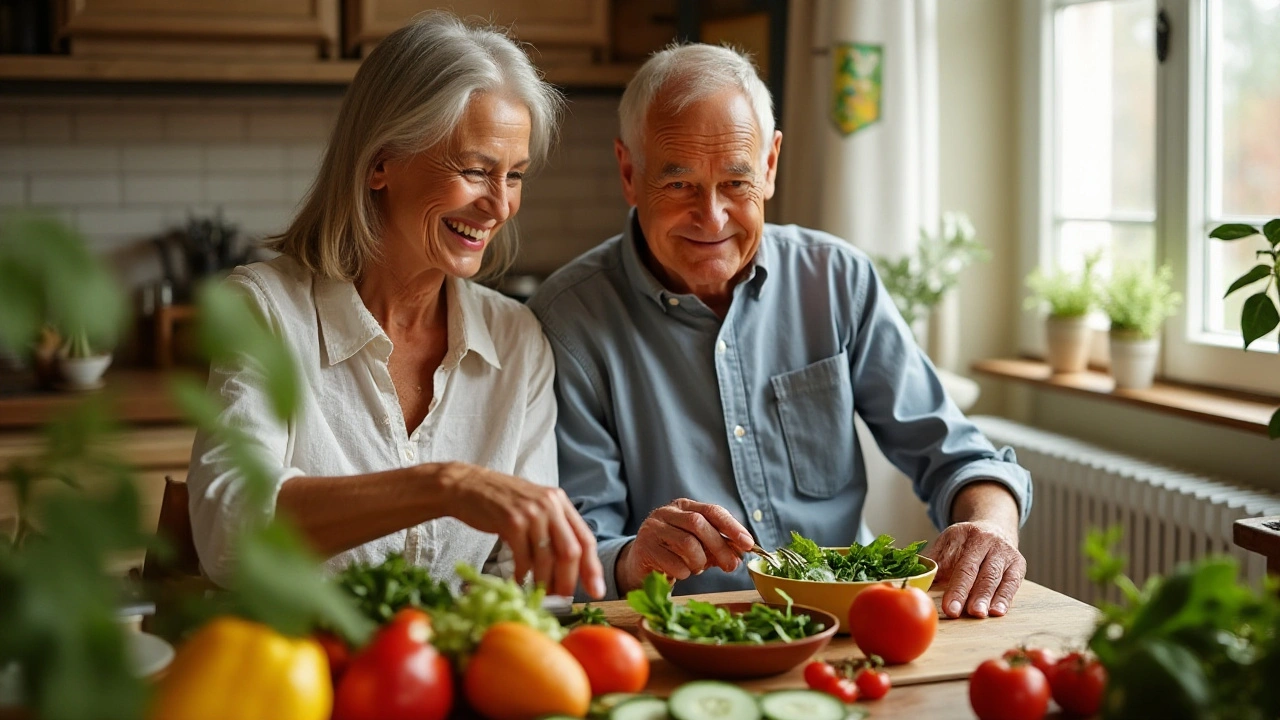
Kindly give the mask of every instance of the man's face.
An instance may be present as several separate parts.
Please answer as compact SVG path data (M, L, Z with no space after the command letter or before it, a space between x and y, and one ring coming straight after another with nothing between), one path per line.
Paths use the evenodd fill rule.
M619 140L615 144L626 199L634 206L648 246L650 267L664 284L675 292L692 292L705 300L725 301L759 248L764 224L764 201L772 197L782 133L775 132L766 153L750 103L740 90L728 89L695 103L677 114L666 108L661 95L655 100L646 119L640 156L634 156Z

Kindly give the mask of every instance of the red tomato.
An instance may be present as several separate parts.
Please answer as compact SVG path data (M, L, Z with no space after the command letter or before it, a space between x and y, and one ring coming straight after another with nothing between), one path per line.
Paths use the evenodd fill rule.
M1051 679L1054 668L1060 657L1058 653L1052 650L1041 648L1018 647L1006 651L1003 656L1005 660L1012 660L1019 655L1025 656L1031 664L1041 671L1047 679Z
M837 698L842 702L847 704L856 702L859 697L859 688L855 682L846 678L839 678L828 688L825 691Z
M850 607L848 620L851 633L858 646L866 655L880 655L887 664L907 663L922 655L929 647L936 633L938 622L937 611L932 600L924 591L911 586L901 587L886 583L872 586L859 593L854 599Z
M804 678L807 685L810 689L826 692L839 679L837 671L833 665L824 661L812 661L804 667Z
M353 658L339 684L335 697L333 720L444 720L452 709L454 690L453 675L448 661L430 644L431 630L429 617L421 611L410 608L401 611L379 630L369 645Z
M1050 694L1050 686L1043 673L1031 664L1024 655L1010 662L1002 658L984 661L969 678L969 696L971 705L980 720L1040 720L1047 712Z
M597 625L586 625L573 630L560 642L582 665L589 679L592 695L618 692L637 693L643 690L648 680L650 667L648 659L640 642L627 632L613 627Z
M877 700L885 696L891 688L891 679L887 673L872 669L863 669L855 676L855 682L859 690L860 696L867 700Z
M323 648L329 664L332 683L336 688L347 667L350 657L350 651L345 641L331 633L323 632L313 634L313 639Z
M1058 662L1049 678L1054 700L1069 714L1077 716L1093 716L1099 712L1107 682L1107 674L1105 669L1097 659L1082 653L1071 653Z

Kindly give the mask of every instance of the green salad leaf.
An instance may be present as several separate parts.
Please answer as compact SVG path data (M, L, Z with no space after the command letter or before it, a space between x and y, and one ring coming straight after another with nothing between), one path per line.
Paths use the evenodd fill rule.
M542 607L545 591L540 586L529 592L514 581L482 574L463 562L457 566L458 575L467 583L465 591L455 598L451 606L430 611L435 636L432 642L440 652L464 662L474 650L489 627L499 622L510 621L527 624L559 642L567 633L556 617Z
M756 603L748 611L735 613L705 601L691 600L683 604L676 604L670 599L671 585L663 573L654 570L645 580L642 588L628 592L627 602L634 610L647 619L654 630L676 639L714 644L735 643L760 644L773 641L788 642L820 633L827 628L806 614L792 613L792 599L779 590L787 602L786 611Z
M411 564L398 553L391 553L379 564L356 563L343 570L335 579L338 585L353 598L359 611L377 624L388 622L401 608L410 607L426 610L437 610L451 607L454 602L453 594L444 582L433 579L427 569Z
M762 563L761 568L765 573L790 579L826 582L856 582L903 578L923 573L927 569L918 556L926 541L917 541L904 548L893 548L894 538L883 534L866 546L853 542L846 553L821 549L815 542L792 530L792 542L786 547L791 553L778 553L777 557L782 563L781 568ZM791 558L792 554L804 559L803 563Z

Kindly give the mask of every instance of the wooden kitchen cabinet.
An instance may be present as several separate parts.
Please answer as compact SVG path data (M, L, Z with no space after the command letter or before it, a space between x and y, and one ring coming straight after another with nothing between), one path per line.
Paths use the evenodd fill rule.
M144 0L55 0L57 38L67 40L72 56L112 58L125 57L163 57L195 61L215 59L235 60L270 59L314 60L318 57L337 58L339 37L337 0Z
M576 61L599 61L606 55L610 39L609 0L452 0L345 0L345 43L348 51L363 54L386 35L404 25L418 13L435 8L449 10L463 18L479 16L500 26L510 26L518 39L536 46L535 61L540 65L553 65Z

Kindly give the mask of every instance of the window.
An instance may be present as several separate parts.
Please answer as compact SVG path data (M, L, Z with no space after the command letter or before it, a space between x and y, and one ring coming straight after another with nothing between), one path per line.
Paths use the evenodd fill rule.
M1037 181L1024 198L1031 263L1078 269L1089 251L1104 251L1103 272L1128 263L1171 263L1186 300L1180 314L1165 325L1163 374L1175 379L1280 393L1275 334L1254 343L1247 354L1241 350L1239 315L1247 290L1224 300L1222 295L1233 280L1255 264L1255 250L1265 246L1261 240L1224 243L1207 239L1209 229L1223 222L1260 223L1280 213L1280 27L1280 0L1028 0L1026 124L1025 171ZM1163 63L1157 59L1158 17L1167 24L1168 51Z

